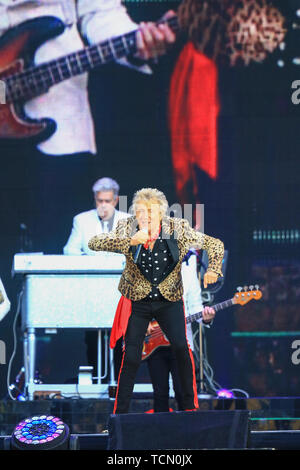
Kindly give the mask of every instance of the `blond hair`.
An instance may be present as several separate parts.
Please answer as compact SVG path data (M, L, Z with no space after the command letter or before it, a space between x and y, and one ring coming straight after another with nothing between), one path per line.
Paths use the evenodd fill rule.
M168 202L164 193L154 188L143 188L135 192L132 203L134 213L136 213L136 205L141 201L143 201L148 202L152 200L156 200L158 203L160 207L160 212L162 217L165 215L168 209Z

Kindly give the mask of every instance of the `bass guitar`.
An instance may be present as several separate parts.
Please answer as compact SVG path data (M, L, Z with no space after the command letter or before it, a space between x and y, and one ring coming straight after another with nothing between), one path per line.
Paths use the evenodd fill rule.
M34 56L37 49L45 42L62 34L65 29L64 22L50 15L29 20L7 31L0 39L0 141L14 142L26 139L36 143L46 140L55 132L56 122L50 118L32 119L26 115L24 104L36 97L45 94L53 86L65 80L116 60L134 55L137 51L136 31L118 36L39 65L34 65ZM227 56L232 66L238 60L246 65L251 61L261 61L279 45L285 35L284 20L277 9L265 6L265 0L246 0L239 2L226 14L226 1L222 8L218 2L199 2L195 0L184 0L178 10L178 14L158 22L168 24L175 34L182 30L187 31L189 37L203 53L215 60L220 56ZM189 23L193 27L189 30Z
M249 286L249 290L245 285L244 291L240 290L235 293L234 297L230 299L217 304L212 306L216 312L232 306L238 304L243 306L252 300L258 300L262 298L262 293L259 289L259 286ZM154 351L160 347L167 347L171 345L168 339L164 333L161 329L157 322L153 322L154 328L150 334L146 335L143 346L142 355L142 360L147 359ZM197 313L190 315L186 317L186 323L190 323L202 318L202 311Z

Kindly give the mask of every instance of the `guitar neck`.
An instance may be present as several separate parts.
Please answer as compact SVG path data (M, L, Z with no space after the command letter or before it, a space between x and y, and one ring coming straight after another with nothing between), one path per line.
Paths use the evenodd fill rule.
M234 299L230 299L214 305L212 307L216 312L232 306L235 302L234 303ZM202 319L202 311L192 314L186 317L186 323L191 323L197 320Z
M102 65L133 55L137 52L136 31L132 31L123 35L109 39L98 44L89 46L81 50L37 66L33 66L6 79L7 91L7 101L10 102L29 99L47 92L50 87L74 76L82 74ZM167 23L174 33L178 32L180 28L177 16L173 16L166 20L161 20L157 24Z

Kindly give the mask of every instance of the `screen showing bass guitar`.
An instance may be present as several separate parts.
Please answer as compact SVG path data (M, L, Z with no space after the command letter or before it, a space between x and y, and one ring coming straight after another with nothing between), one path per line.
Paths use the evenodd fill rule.
M48 139L56 131L56 122L51 118L31 119L26 115L24 104L36 97L45 94L52 87L65 80L121 58L134 56L137 52L136 30L81 49L65 56L38 65L34 63L35 52L43 43L62 34L65 29L64 23L58 18L51 16L41 16L24 22L6 32L0 39L0 84L4 90L5 100L0 99L0 140L17 141L24 139L37 143ZM268 5L265 0L245 0L232 5L233 2L210 2L194 0L183 0L178 9L178 13L173 16L162 19L156 23L167 23L174 33L185 32L187 39L193 42L198 50L215 61L225 58L230 66L240 63L247 65L252 61L261 62L281 43L286 33L284 18L277 9Z

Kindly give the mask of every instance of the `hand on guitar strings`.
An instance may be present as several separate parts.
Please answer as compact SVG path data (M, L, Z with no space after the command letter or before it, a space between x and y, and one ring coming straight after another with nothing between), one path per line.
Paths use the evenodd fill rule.
M202 321L205 323L209 323L214 319L215 315L215 311L212 307L208 307L208 306L204 308L202 312Z
M137 32L137 43L138 57L143 60L156 59L160 56L166 53L167 50L170 45L175 42L176 36L168 25L164 23L160 24L156 24L152 22L142 22ZM168 19L176 14L170 10L163 17L164 21Z
M148 326L146 333L146 336L150 335L155 329L155 328L157 325L157 323L152 321L151 321Z

